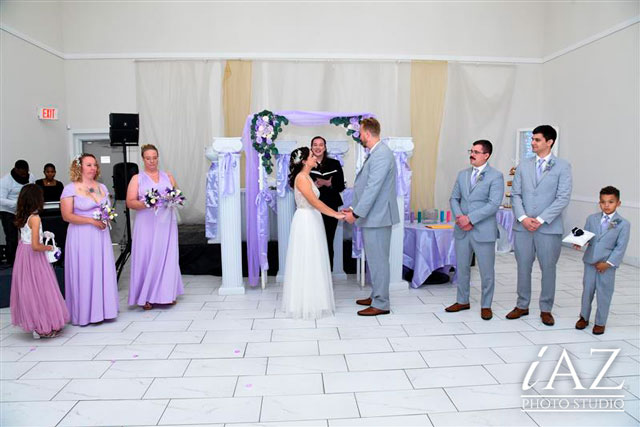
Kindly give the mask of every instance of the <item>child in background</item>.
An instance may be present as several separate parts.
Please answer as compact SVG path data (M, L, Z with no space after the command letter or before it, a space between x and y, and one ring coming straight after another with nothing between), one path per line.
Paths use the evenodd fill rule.
M48 337L55 337L69 320L69 314L59 289L58 283L53 269L47 259L45 252L53 249L53 247L42 243L42 229L41 220L38 213L43 207L44 200L41 188L34 184L28 184L22 188L18 197L15 224L19 231L20 236L12 273L10 304L11 315L13 324L33 333L33 338Z
M597 309L592 334L599 335L604 333L615 282L615 272L622 262L629 239L630 233L630 223L616 212L617 207L621 206L619 189L609 186L601 189L599 203L601 212L590 215L587 219L584 229L596 234L589 242L583 258L584 267L582 303L580 318L574 327L581 330L588 326L594 294L597 298ZM575 245L576 250L581 247Z

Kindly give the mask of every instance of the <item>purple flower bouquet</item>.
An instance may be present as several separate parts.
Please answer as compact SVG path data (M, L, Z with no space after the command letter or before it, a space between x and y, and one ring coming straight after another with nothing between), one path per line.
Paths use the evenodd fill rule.
M119 215L115 211L115 209L111 207L107 204L103 203L100 207L93 212L93 219L101 221L105 224L109 226L109 229L111 229L111 222L116 222L115 218Z
M164 193L163 198L164 201L168 207L183 207L186 199L181 190L177 188L173 187L171 188L167 187Z

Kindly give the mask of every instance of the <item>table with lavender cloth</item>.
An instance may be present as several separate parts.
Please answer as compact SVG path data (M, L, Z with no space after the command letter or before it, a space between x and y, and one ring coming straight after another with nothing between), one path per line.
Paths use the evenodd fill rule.
M403 265L414 271L411 287L416 288L420 287L431 274L434 271L444 267L456 267L456 261L453 229L432 229L428 228L423 224L405 222L404 231L403 260Z

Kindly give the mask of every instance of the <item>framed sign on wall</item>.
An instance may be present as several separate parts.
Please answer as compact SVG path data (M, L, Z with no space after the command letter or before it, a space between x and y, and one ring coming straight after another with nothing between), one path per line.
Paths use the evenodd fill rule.
M515 164L516 166L523 160L530 158L535 157L535 153L532 151L531 146L532 132L535 127L529 127L527 128L520 128L517 130L516 141L516 153ZM560 138L559 126L551 125L557 131L557 137L552 149L552 153L554 156L558 156L558 142Z

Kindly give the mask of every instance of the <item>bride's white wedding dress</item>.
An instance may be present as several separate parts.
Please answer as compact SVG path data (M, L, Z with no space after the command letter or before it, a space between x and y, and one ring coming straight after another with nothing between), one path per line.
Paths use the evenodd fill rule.
M313 319L331 315L335 309L331 272L324 226L321 213L310 204L296 186L294 193L297 208L292 220L289 238L283 287L283 296L282 309L289 316L294 318ZM314 194L318 197L319 191L309 176L307 178L311 183Z

